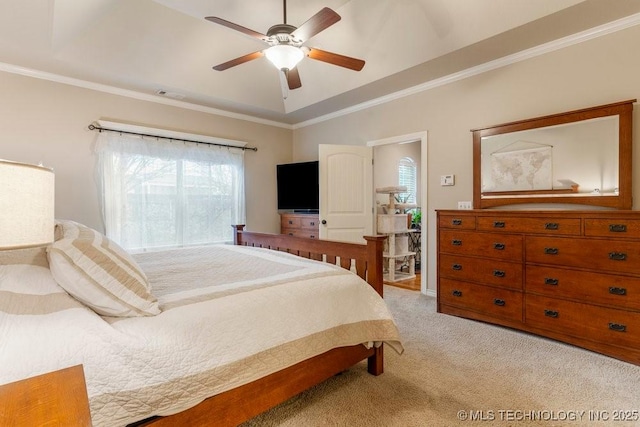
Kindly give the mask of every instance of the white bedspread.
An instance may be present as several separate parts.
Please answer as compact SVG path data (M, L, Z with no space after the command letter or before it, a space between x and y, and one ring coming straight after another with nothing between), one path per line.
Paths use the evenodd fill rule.
M254 380L336 347L387 342L397 351L403 351L397 329L383 301L372 288L354 274L340 268L268 250L221 245L136 255L136 259L149 277L154 295L160 300L162 313L154 317L122 318L101 317L71 297L55 283L47 267L31 265L0 265L0 384L78 364L84 365L94 426L119 426L155 415L168 415L193 406L207 397Z

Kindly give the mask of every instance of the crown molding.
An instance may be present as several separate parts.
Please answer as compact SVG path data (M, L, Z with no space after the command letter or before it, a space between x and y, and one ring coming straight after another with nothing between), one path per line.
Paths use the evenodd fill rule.
M294 124L264 119L249 115L237 113L159 96L69 77L56 74L0 62L0 71L41 79L121 96L211 114L292 130L298 129L357 112L471 77L584 42L629 28L640 24L640 12L633 15L550 42L433 80L362 103L315 118Z
M242 120L288 129L292 129L292 125L280 122L258 118L257 117L204 106L188 102L158 96L132 90L124 89L112 86L69 77L57 74L0 62L0 71L41 79L83 88L139 100L151 102L201 112Z
M533 58L600 37L626 29L640 24L640 12L615 21L531 48L473 67L439 78L381 97L309 120L295 124L293 128L298 129L366 109L429 90L500 68Z

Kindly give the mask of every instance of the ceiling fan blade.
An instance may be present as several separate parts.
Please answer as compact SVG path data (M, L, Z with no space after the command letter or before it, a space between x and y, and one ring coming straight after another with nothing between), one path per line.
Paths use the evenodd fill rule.
M342 19L336 12L326 6L320 11L309 19L293 32L292 35L295 39L298 39L304 42Z
M240 32L248 36L264 41L267 39L267 36L255 31L223 19L218 17L210 16L204 18L209 21L226 27Z
M288 86L290 90L296 89L301 87L301 81L299 73L297 67L296 67L291 70L285 70L285 73Z
M258 51L234 59L218 65L214 66L213 69L219 71L223 71L227 69L244 63L264 56L264 54L262 51Z
M359 71L365 66L365 61L358 59L314 48L309 48L309 52L306 54L309 58L317 60L339 66L350 69L355 71Z

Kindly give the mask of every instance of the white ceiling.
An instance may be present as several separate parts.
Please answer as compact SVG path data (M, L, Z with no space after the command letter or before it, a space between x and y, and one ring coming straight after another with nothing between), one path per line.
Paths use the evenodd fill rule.
M205 20L204 16L216 16L262 33L283 20L282 0L1 0L0 5L0 62L66 77L151 94L161 89L185 97L182 101L285 123L298 123L383 96L639 12L640 0L288 0L286 22L297 27L324 7L332 7L343 19L309 40L306 45L366 60L364 70L357 72L306 58L298 66L303 88L292 90L284 101L278 71L264 57L221 72L212 70L212 66L266 47L262 42Z

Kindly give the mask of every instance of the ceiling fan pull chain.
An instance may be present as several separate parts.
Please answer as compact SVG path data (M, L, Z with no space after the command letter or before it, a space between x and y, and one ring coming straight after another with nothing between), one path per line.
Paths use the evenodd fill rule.
M281 88L283 99L284 100L288 99L289 92L289 88L287 74L286 70L281 70L279 71L280 77Z

